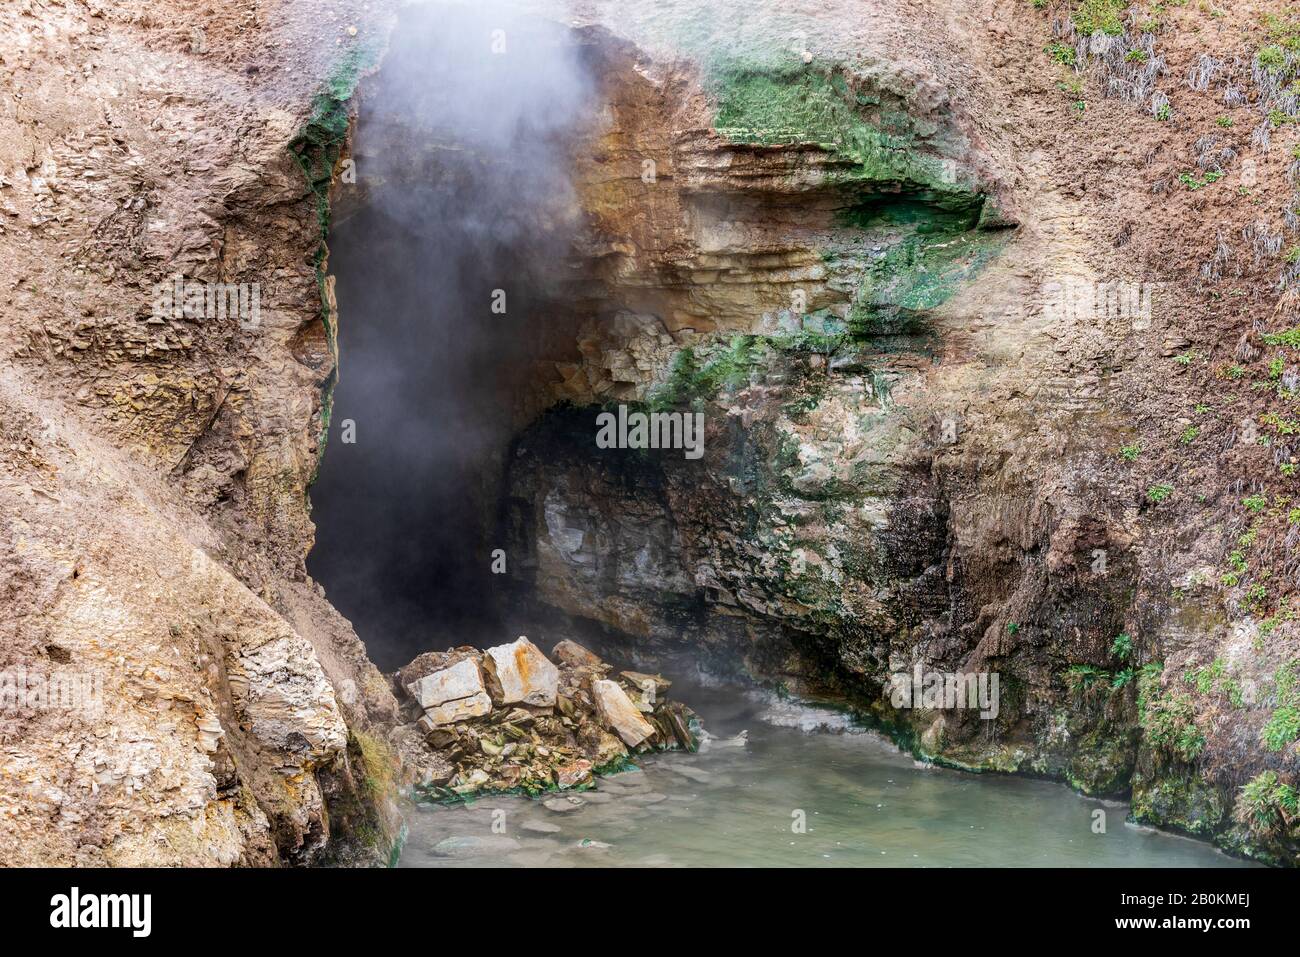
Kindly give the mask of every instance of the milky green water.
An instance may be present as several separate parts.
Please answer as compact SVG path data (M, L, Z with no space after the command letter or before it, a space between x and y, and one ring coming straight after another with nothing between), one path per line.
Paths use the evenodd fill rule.
M673 693L696 709L714 738L698 754L670 753L637 759L643 769L600 779L596 790L568 796L483 798L467 806L422 808L411 815L409 837L400 867L496 866L856 866L863 867L1044 866L1249 867L1199 842L1126 824L1127 804L1083 798L1061 785L998 774L971 774L922 766L874 733L849 730L839 715L736 690L694 689L689 693ZM1093 833L1095 810L1104 812L1106 833Z

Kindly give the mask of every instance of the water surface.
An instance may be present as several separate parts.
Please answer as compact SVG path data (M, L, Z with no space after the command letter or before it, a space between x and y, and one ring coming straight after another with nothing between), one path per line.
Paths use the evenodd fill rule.
M411 814L409 839L400 863L404 867L489 866L1068 866L1223 867L1248 866L1200 842L1127 824L1128 805L1081 797L1062 785L999 774L971 774L921 765L876 734L852 729L838 714L735 689L674 689L675 695L695 708L714 737L698 754L671 753L637 758L643 769L600 779L594 791L532 799L509 796L484 797L468 805L423 807ZM1094 810L1105 811L1106 833L1093 833Z

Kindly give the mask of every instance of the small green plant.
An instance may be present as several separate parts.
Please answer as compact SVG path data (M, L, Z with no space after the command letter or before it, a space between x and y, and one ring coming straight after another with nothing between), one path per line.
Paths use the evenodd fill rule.
M1161 691L1157 683L1154 689L1150 686L1145 670L1139 677L1139 711L1145 737L1152 746L1188 763L1197 759L1206 741L1195 723L1195 707L1189 694L1172 690Z
M1073 67L1076 63L1076 53L1074 47L1068 44L1058 41L1054 41L1044 49L1051 59L1060 64Z
M1140 455L1142 451L1142 447L1140 443L1135 442L1121 447L1118 454L1126 461L1131 462L1135 461Z
M1156 120L1164 122L1172 119L1172 108L1167 102L1158 108L1155 114ZM1215 179L1220 178L1216 175ZM1207 173L1207 179L1210 174ZM1212 182L1214 180L1208 180Z
M1158 504L1168 499L1174 491L1174 486L1167 483L1158 483L1149 487L1146 494L1149 501L1153 503Z
M1148 59L1146 51L1139 49L1130 49L1125 56L1125 60L1129 62L1145 63Z
M1277 668L1274 675L1277 706L1261 731L1260 740L1264 747L1271 752L1280 752L1300 737L1300 680L1296 674L1296 662L1287 662Z
M1112 690L1120 690L1132 682L1138 673L1136 668L1126 667L1115 674L1111 684Z
M1180 440L1184 445L1188 445L1192 444L1200 433L1200 428L1195 425L1188 425L1183 431L1180 436Z
M1222 128L1231 128L1233 125L1233 121L1231 117L1225 115L1217 117L1216 121L1217 125Z
M1275 44L1261 48L1257 53L1256 57L1259 65L1271 73L1278 73L1286 68L1286 54L1281 46Z
M1263 337L1265 344L1300 349L1300 326L1278 333L1265 334Z
M1261 731L1261 741L1265 748L1272 752L1279 752L1300 736L1300 707L1288 705L1276 709Z
M1127 661L1132 653L1132 637L1126 633L1121 633L1113 640L1111 648L1111 655L1121 661Z
M1066 671L1067 681L1073 691L1087 691L1094 687L1112 681L1110 672L1091 665L1079 664L1070 666Z
M1190 172L1186 172L1179 175L1178 181L1186 186L1189 190L1196 191L1223 178L1224 174L1222 172L1212 170L1205 173L1204 178L1198 178Z
M1243 824L1256 834L1263 835L1271 834L1300 814L1300 791L1281 781L1276 771L1268 770L1260 773L1241 788L1234 815Z
M1187 670L1183 677L1186 684L1193 685L1200 694L1208 694L1215 686L1224 673L1226 666L1222 659L1217 659L1209 666Z
M1261 494L1256 493L1242 499L1242 503L1251 513L1257 513L1267 506L1267 497Z

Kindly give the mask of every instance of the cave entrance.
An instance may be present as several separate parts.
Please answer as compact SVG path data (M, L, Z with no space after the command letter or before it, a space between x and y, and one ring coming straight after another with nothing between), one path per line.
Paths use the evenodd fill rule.
M325 457L311 495L318 540L307 565L337 608L353 623L380 668L393 669L423 651L463 644L490 645L506 639L504 580L494 535L504 457L511 437L537 409L530 383L534 361L565 339L565 261L579 224L569 176L574 137L594 121L591 70L572 31L495 9L442 6L405 9L380 70L360 88L354 146L356 185L338 185L329 243L339 309L339 372Z

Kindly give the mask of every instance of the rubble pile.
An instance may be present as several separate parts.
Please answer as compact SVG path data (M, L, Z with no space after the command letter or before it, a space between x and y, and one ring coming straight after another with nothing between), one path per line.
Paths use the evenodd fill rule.
M621 766L632 753L677 749L696 751L699 731L694 711L664 697L671 682L659 675L615 670L589 650L570 640L559 641L549 658L522 635L516 641L481 651L469 646L421 655L393 676L406 710L427 746L439 760L423 762L416 788L433 797L463 796L482 791L539 791L582 787L603 769Z

